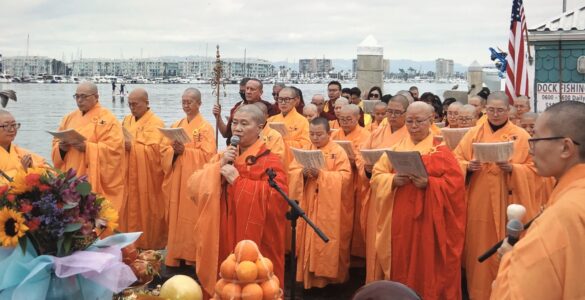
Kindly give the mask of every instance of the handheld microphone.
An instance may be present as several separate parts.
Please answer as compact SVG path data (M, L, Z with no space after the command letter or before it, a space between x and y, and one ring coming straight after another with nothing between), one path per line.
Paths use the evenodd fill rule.
M237 147L240 142L240 137L235 135L230 138L230 146ZM233 166L233 161L229 161L228 164L232 164Z
M508 242L511 246L515 245L518 241L521 233L525 228L520 220L526 212L526 210L524 206L516 204L512 204L507 207L507 214L509 221L506 226L506 230ZM480 263L486 260L496 253L498 249L502 246L503 240L497 243L480 256L478 259Z
M265 172L268 176L270 180L272 180L277 176L273 169L271 168L267 168L265 171Z

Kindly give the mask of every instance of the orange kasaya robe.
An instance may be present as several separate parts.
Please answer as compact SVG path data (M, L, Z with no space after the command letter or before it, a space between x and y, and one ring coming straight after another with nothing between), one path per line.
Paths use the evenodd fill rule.
M163 191L167 200L168 222L169 229L168 233L166 265L177 267L182 259L192 264L195 260L195 247L196 241L199 237L193 234L197 219L193 213L195 205L188 195L187 182L192 173L202 167L216 152L216 145L213 127L199 114L189 122L185 118L173 124L172 128L182 127L191 138L192 142L185 144L184 153L173 158L174 154L173 147L167 146L162 157L162 164L165 171L165 178L163 182ZM171 142L167 139L167 143Z
M569 169L559 180L550 197L550 206L535 220L527 231L510 252L504 255L500 264L498 274L492 289L491 299L497 300L520 299L585 299L585 286L582 279L582 274L585 264L583 257L583 252L585 248L585 229L583 222L585 215L585 164L578 164Z
M440 128L441 127L438 127L436 123L432 123L430 129L430 130L433 134L433 135L437 136L441 136L442 134Z
M163 144L163 137L158 128L165 127L164 122L149 109L138 121L133 115L129 115L124 118L122 125L132 136L130 151L126 151L126 166L126 197L125 204L120 214L120 230L126 232L142 232L141 236L136 242L136 247L143 249L164 249L167 243L167 236L168 230L166 216L167 205L162 188L164 173L162 168L161 155Z
M290 148L307 149L311 143L309 139L309 124L308 120L294 109L285 116L281 113L277 115L270 117L267 121L268 123L273 122L280 122L284 123L288 131L288 135L283 137L283 138L287 147L287 159L285 164L289 164L293 159L292 151L288 151Z
M460 264L464 241L466 212L464 178L455 158L447 146L434 144L433 134L429 133L425 139L414 145L409 136L393 147L393 151L419 151L428 174L428 183L426 189L419 189L411 182L401 187L393 188L392 183L395 173L388 157L384 154L376 164L374 168L371 182L372 190L377 190L371 202L379 207L379 216L376 233L375 273L377 280L390 280L400 282L412 288L424 299L461 299L461 273Z
M125 162L124 138L121 125L112 112L97 103L94 107L84 114L78 110L74 111L63 118L58 129L60 131L71 129L75 130L86 138L85 145L85 153L71 147L62 157L60 152L58 139L53 139L51 156L55 167L65 172L72 168L77 171L77 176L87 175L93 191L106 198L119 212L123 205L125 185L125 172L119 171Z
M495 132L491 128L488 121L469 130L454 151L455 156L459 162L463 172L467 172L469 161L474 159L472 143L477 142L497 142L514 141L514 152L510 161L513 167L512 173L506 173L493 163L485 163L480 171L471 173L467 193L468 210L466 239L463 262L466 271L469 295L473 299L489 299L492 283L496 276L498 267L498 261L497 256L493 256L483 263L479 263L477 258L497 242L505 237L507 218L506 211L508 205L513 203L525 205L527 212L522 222L525 223L536 215L540 208L540 204L536 202L534 186L534 169L529 152L528 140L530 137L528 133L510 122Z
M302 174L303 167L295 159L290 167L290 195L292 199L300 199L300 204L307 215L324 233L330 239L328 243L324 243L314 231L304 222L299 222L297 234L297 255L298 255L296 280L303 283L306 289L313 287L323 287L330 283L343 283L349 278L350 248L350 240L352 235L353 207L353 198L350 191L351 183L351 167L346 153L342 147L330 141L327 145L321 148L327 168L319 170L318 179L305 179ZM310 150L318 150L312 145Z
M10 145L9 151L2 147L0 147L0 168L8 177L14 178L17 173L21 171L25 171L21 161L24 156L28 154L31 155L32 163L32 167L38 167L47 168L48 166L45 161L42 157L27 150L19 147L14 143ZM9 183L7 179L0 175L0 185L3 185Z
M329 125L331 130L335 129L336 130L340 130L341 128L339 121L339 120L335 119L337 120L333 120L329 121Z
M189 180L189 188L195 208L190 212L197 222L191 233L196 239L192 249L196 257L196 271L203 288L209 295L213 295L219 272L219 265L232 252L239 241L246 239L256 242L262 255L273 261L274 273L278 278L282 288L284 284L284 249L285 229L287 222L285 215L288 208L287 202L268 183L268 177L264 172L271 167L276 173L275 182L287 193L287 175L284 171L280 158L268 150L260 139L235 159L234 164L240 175L232 184L228 184L220 174L221 154L217 155L200 170L196 171ZM246 162L247 157L257 157L256 163Z
M362 208L366 200L365 199L369 197L369 179L361 174L365 172L364 167L364 163L360 152L361 146L367 142L372 134L363 127L357 126L353 131L346 135L344 130L338 130L331 135L331 140L343 140L350 141L353 146L353 151L356 156L352 165L352 176L351 187L352 195L354 199L354 205L353 209L354 213L353 224L353 230L351 244L351 255L361 257L365 257L366 248L365 241L361 227Z
M280 157L284 164L288 154L287 152L288 150L286 146L283 138L279 132L273 129L266 125L261 132L260 136L268 149L274 154Z
M373 121L365 126L365 129L372 133L381 125L382 125L385 119L384 119L379 123Z
M403 126L399 129L393 132L389 123L383 121L377 129L373 132L372 132L370 140L364 145L365 149L376 149L389 148L404 138L408 133L406 126Z

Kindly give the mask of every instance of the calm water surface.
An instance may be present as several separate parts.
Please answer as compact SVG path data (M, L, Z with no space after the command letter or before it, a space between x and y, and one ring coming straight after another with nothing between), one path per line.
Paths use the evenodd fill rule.
M50 160L52 138L45 130L56 130L62 118L68 113L77 108L75 101L71 96L75 93L76 85L71 84L0 84L0 90L9 89L16 90L18 102L10 102L7 108L22 125L15 142L20 146L26 148ZM167 84L153 84L141 86L148 91L152 110L164 121L167 126L184 116L181 106L181 94L188 87L198 88L202 92L203 102L201 109L203 116L214 125L215 121L211 112L215 99L210 85ZM125 115L130 113L127 103L118 96L112 97L111 84L98 84L101 105L110 109L121 121ZM222 97L223 115L229 114L229 109L240 100L238 92L238 85L226 85L226 97ZM326 84L307 84L296 86L303 91L305 102L309 102L313 94L320 93L326 95ZM421 94L428 91L440 95L446 90L451 88L453 84L423 83L417 84ZM398 90L408 89L413 83L386 83L384 89L384 93L395 94ZM271 99L272 85L265 85L263 99ZM127 84L125 88L128 92L139 85ZM460 90L467 89L461 85ZM225 144L220 142L220 147Z

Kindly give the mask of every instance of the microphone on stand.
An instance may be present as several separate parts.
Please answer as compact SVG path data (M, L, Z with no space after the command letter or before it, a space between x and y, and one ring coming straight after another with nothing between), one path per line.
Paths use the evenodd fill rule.
M506 231L508 242L513 247L518 241L521 233L525 228L523 224L520 220L526 212L526 208L521 205L516 204L512 204L507 207L507 215L509 220L506 226ZM496 253L498 249L502 246L504 239L494 245L478 258L478 262L482 263Z
M230 146L237 147L239 145L240 141L240 137L235 135L230 138ZM233 161L229 161L228 164L232 164L233 166Z

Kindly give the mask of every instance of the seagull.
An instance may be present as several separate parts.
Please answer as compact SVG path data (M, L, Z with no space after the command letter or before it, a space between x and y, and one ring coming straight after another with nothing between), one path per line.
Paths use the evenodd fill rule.
M457 83L456 85L454 85L451 89L453 90L457 90L459 86Z
M4 108L6 107L9 99L13 99L11 100L17 101L17 99L16 92L12 90L5 90L0 92L0 98L3 109Z

